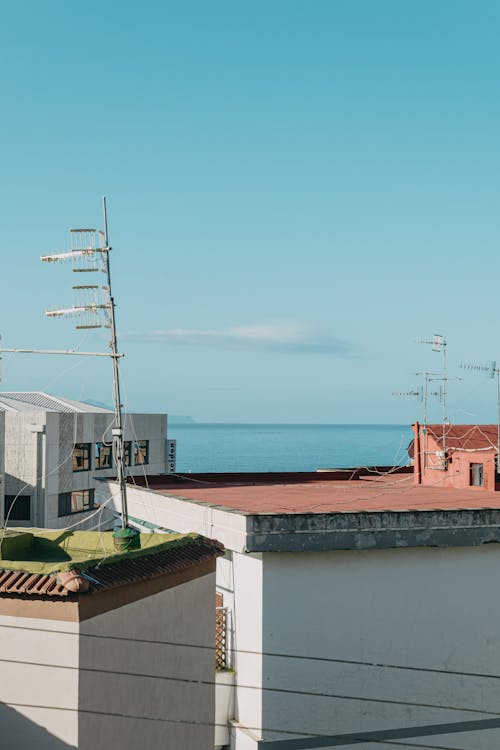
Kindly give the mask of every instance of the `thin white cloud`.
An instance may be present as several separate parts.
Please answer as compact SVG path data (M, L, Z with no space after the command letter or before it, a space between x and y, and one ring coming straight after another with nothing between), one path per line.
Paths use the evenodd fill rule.
M345 342L333 336L323 335L309 327L298 325L254 324L256 325L235 326L224 329L187 329L181 328L151 331L146 333L124 333L121 338L130 341L164 343L170 345L220 348L231 349L257 349L275 351L322 353L345 355L350 354L350 346Z

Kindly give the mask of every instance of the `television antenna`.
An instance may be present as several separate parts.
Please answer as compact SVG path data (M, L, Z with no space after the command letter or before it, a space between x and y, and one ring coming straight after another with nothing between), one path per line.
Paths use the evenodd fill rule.
M429 385L432 381L436 381L441 379L438 373L426 371L416 371L415 376L424 377L424 383L421 387L423 394L423 422L424 428L427 424L427 411L428 399L430 396L437 397L441 402L443 398L443 388L441 385L437 391L429 391Z
M443 390L441 385L438 390L432 391L429 390L429 383L434 380L440 380L439 374L426 371L419 371L413 374L420 376L425 376L424 384L416 389L404 392L393 392L392 396L416 397L420 403L423 403L423 424L425 440L424 449L424 461L427 454L426 449L427 432L426 428L427 422L427 407L429 397L437 397L440 401L442 398Z
M484 365L472 364L461 364L460 367L465 370L476 371L484 373L489 379L494 379L496 375L497 386L497 457L496 459L497 473L500 473L500 367L497 367L497 361L487 361Z
M445 463L446 461L446 426L448 422L446 405L447 393L447 383L448 379L447 374L447 365L446 352L447 342L441 334L435 334L432 340L418 340L417 343L431 345L433 351L442 354L442 375L440 379L442 382L442 395L441 399L442 403L442 426L443 424L442 436L443 452L445 456Z
M113 449L120 491L122 531L131 532L123 536L130 536L129 546L132 546L133 530L128 528L128 511L123 432L123 426L119 371L119 361L124 355L118 352L116 329L115 302L111 290L110 252L112 248L109 244L106 197L102 197L104 229L82 228L70 229L70 250L41 256L41 260L48 263L69 262L73 267L73 272L83 274L103 272L106 283L80 283L73 286L74 304L70 307L46 310L46 315L50 318L70 317L76 319L76 329L87 329L108 328L110 332L109 352L84 352L76 349L62 350L55 350L0 348L0 353L23 353L86 356L108 357L112 359L113 367L113 384L115 415L115 425L112 429Z

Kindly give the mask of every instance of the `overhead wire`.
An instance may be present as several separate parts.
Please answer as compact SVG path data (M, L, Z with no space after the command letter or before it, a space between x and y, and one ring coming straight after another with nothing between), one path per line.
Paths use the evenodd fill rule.
M469 706L451 706L437 703L400 700L362 695L353 695L303 690L265 685L236 683L237 690L253 690L264 693L274 693L312 698L331 699L331 700L390 705L421 709L421 708L489 716L500 717L500 711L477 708L473 708ZM38 662L16 659L0 658L0 664L14 664L35 667L57 669L68 672L75 671L81 674L95 674L104 676L109 675L137 679L144 679L203 687L215 687L218 683L216 679L210 679L190 678L135 671L129 672L124 670L108 669L78 665L58 664L46 662Z
M117 712L103 711L92 709L66 707L61 706L30 704L10 701L7 705L17 708L25 708L51 710L97 716L149 721L167 724L194 726L201 726L212 729L218 727L227 729L229 723L207 722L185 719L178 719ZM261 733L265 732L296 736L302 737L304 742L313 738L320 739L342 737L341 735L326 735L322 733L304 732L282 728L270 727L256 727L244 725L244 729ZM400 746L421 747L431 750L460 750L460 748L455 748L431 745L416 745L412 743L399 743ZM398 744L391 740L380 740L367 738L359 741L378 744ZM358 730L355 734L359 736L369 733L367 729L363 732ZM343 735L347 738L343 745L353 743L347 741L348 735ZM310 743L307 747L314 748ZM402 728L403 732L408 728Z
M500 680L500 674L496 674L458 670L442 669L431 667L408 665L397 665L388 663L321 656L301 655L285 653L238 649L241 654L253 655L258 657L277 658L283 658L291 661L295 660L330 663L334 664L371 667L377 669L427 673L453 677L461 677L496 681ZM138 644L153 646L164 646L176 648L200 650L215 653L217 649L215 645L154 639L115 635L65 631L54 628L41 629L26 625L11 625L0 622L0 629L11 629L42 633L48 632L68 637ZM34 666L59 666L43 662L34 664ZM319 695L313 691L302 691L306 695ZM482 709L470 709L474 712L483 712ZM462 710L462 708L447 707L453 710ZM431 704L435 707L443 707L436 704ZM245 686L251 689L255 686ZM62 668L74 668L64 666ZM265 685L262 689L267 689ZM415 703L411 705L420 705Z

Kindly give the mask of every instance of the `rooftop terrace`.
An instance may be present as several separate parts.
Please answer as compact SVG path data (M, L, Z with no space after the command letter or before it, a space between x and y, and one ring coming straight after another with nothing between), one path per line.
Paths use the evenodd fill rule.
M436 485L415 485L411 468L404 467L387 474L380 468L370 470L353 469L327 472L276 474L219 474L191 475L177 479L167 475L148 477L148 485L151 490L175 497L245 514L257 515L266 514L341 514L350 513L492 509L500 509L500 493L486 491L482 488L473 487L461 490L441 486L442 475L436 471ZM135 484L144 484L145 479L135 478Z

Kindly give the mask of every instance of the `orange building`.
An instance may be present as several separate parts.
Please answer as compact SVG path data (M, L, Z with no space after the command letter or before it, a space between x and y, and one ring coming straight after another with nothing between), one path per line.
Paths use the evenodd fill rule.
M422 425L417 422L413 425L414 439L411 452L414 459L414 483L462 489L473 487L483 490L493 491L500 488L500 477L497 471L498 439L498 425L446 425L438 424Z

